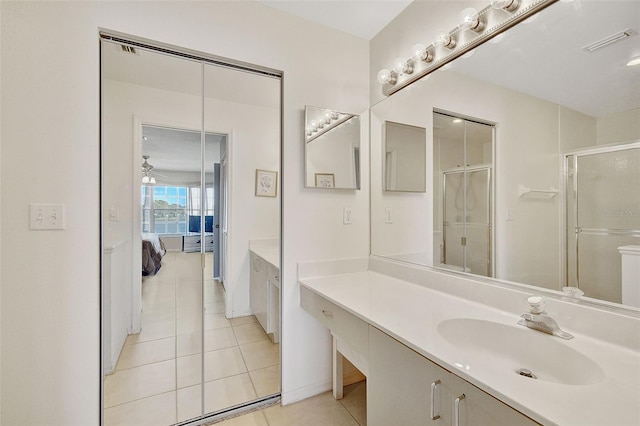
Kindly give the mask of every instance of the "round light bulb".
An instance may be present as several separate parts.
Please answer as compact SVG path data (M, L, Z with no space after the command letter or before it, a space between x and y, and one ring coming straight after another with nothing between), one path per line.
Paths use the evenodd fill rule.
M399 57L394 62L394 70L398 75L405 74L411 74L413 71L413 65L411 61L406 59L407 58Z
M515 11L518 7L520 2L518 1L520 0L492 0L491 3L492 8L505 10L511 12Z
M149 183L149 177L147 176L143 176L142 179L142 183L145 184Z
M325 117L325 121L328 125L331 122L333 114L331 111L327 111L324 116Z
M149 180L149 183L153 184L157 184L156 183L155 177L151 177Z
M450 49L454 48L456 44L455 40L451 37L449 33L445 32L441 32L436 39L435 44L435 45L440 46L446 47Z
M312 120L310 124L311 127L313 132L317 131L318 127L318 121L316 120Z
M383 69L378 72L377 77L377 81L381 84L395 84L396 80L397 80L396 73L387 69Z
M471 30L475 32L481 32L485 26L483 22L479 18L478 11L473 8L466 8L460 13L459 17L460 23L459 28L466 30Z
M411 49L412 56L418 59L422 59L422 55L424 54L426 50L426 46L422 44L415 44Z

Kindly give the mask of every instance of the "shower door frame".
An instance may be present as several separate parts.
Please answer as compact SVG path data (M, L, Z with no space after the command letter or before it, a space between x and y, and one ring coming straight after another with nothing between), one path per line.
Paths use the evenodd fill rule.
M640 149L640 140L636 140L626 142L610 144L568 151L562 154L561 164L562 176L561 175L562 187L564 194L561 213L563 218L562 222L561 243L562 243L561 252L564 259L561 263L561 276L564 277L563 282L564 286L570 285L569 271L571 270L569 263L569 250L573 248L575 259L575 276L576 286L580 289L579 256L579 244L578 209L579 205L578 192L578 158L585 156L604 154L632 149ZM573 192L573 222L574 244L570 244L569 239L569 216L568 205L570 188ZM574 171L573 182L571 189L569 183L569 157L573 157L573 162L572 166ZM621 235L615 230L604 229L596 231L598 235ZM640 237L640 233L631 230L631 236L636 236Z
M441 260L442 264L446 264L446 255L447 251L446 236L446 214L447 210L446 205L446 176L458 173L463 173L463 211L466 213L467 207L466 204L466 189L467 185L466 178L467 172L487 171L487 215L488 221L487 234L487 257L488 261L487 266L487 277L494 277L493 244L493 180L493 165L481 164L474 166L469 166L447 170L442 172L442 197L441 201L442 205L442 242L443 246ZM467 258L467 247L466 242L463 246L463 253L462 257L463 261L463 272L466 272ZM467 235L467 224L466 215L463 221L463 233L465 240Z

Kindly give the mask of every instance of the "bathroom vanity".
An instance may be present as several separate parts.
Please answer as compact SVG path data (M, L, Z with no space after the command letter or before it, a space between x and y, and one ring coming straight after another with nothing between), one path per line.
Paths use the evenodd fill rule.
M472 278L371 258L367 268L353 271L331 269L328 275L320 275L316 264L313 275L305 275L305 266L300 264L300 306L328 328L333 338L334 393L340 396L339 372L341 356L345 356L367 376L367 403L368 425L404 424L485 425L565 425L576 424L625 425L640 424L640 320L632 315L627 317L581 305L574 300L547 300L547 312L576 337L568 341L518 325L518 321L527 308L524 302L527 292L493 285L479 285ZM536 378L523 376L520 369L529 369ZM597 325L607 323L606 329Z
M274 343L278 343L280 326L279 322L280 314L280 284L279 273L280 257L278 240L252 240L250 244L250 303L251 309L259 323Z

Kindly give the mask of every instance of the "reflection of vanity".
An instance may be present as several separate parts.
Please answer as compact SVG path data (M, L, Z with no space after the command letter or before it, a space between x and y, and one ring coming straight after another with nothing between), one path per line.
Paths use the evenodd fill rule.
M276 238L267 240L256 240L250 241L250 306L259 323L275 344L279 342L280 316L280 288L279 269L280 261L279 242Z
M568 341L517 325L519 315L525 311L525 291L488 285L423 267L403 265L393 261L371 258L366 271L366 260L353 267L324 262L324 267L317 264L300 264L300 305L329 329L344 356L357 365L364 366L367 377L367 411L369 424L431 424L429 420L439 416L438 424L468 424L601 424L640 424L640 375L640 322L636 317L616 318L616 314L587 307L561 299L547 300L547 311L558 319L562 327L571 331L575 338ZM598 324L615 322L620 335L598 328ZM517 374L517 369L531 367L537 380ZM310 277L304 275L308 269L314 269ZM513 345L513 338L526 342ZM527 348L527 340L535 343Z

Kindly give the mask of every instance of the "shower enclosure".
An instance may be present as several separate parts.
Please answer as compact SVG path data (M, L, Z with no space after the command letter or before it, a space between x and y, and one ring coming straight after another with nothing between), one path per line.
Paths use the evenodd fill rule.
M566 285L580 288L586 296L618 303L625 303L622 299L621 256L617 247L640 244L640 142L626 144L607 146L565 153L564 169L566 189L566 263Z
M440 247L434 247L434 265L484 276L493 276L493 262L492 258L493 234L492 220L493 214L493 152L494 126L439 112L434 112L433 118L434 128L434 240Z

